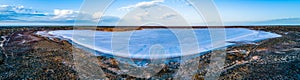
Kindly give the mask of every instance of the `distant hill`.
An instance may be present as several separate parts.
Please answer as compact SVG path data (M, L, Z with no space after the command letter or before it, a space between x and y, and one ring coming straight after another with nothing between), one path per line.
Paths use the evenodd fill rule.
M300 18L285 18L283 19L277 19L265 21L257 22L252 23L252 24L261 25L300 25Z

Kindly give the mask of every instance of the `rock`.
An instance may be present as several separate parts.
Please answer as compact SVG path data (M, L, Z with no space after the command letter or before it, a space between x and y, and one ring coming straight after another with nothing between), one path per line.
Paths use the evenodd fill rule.
M285 52L275 51L276 54L285 54Z
M252 60L257 60L261 57L257 56L254 56L253 55Z

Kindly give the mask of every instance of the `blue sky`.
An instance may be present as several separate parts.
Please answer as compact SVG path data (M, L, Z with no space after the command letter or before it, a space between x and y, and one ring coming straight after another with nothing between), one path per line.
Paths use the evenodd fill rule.
M221 18L225 25L297 25L300 21L300 10L298 6L300 5L300 0L214 0L215 4L218 9ZM85 1L81 0L0 0L0 24L5 25L16 25L14 24L23 25L36 25L34 24L43 25L72 25L80 11L81 4ZM90 14L87 12L87 17L77 21L83 24L88 24L96 20L92 16L103 16L99 24L100 25L107 25L111 26L115 25L119 20L133 9L158 5L163 5L168 7L180 14L174 15L175 16L180 16L184 17L187 22L191 25L204 25L205 23L202 18L200 13L199 15L192 6L190 6L186 0L115 0L115 2L108 8L106 12L99 12L99 14Z

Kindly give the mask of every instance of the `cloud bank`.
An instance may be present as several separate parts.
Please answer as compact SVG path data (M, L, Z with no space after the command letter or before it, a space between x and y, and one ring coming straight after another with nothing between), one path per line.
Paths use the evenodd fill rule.
M34 9L24 8L24 6L14 6L4 5L0 5L0 21L9 21L22 20L20 21L26 20L23 18L30 17L40 17L47 16L47 14L45 13L43 13L33 10Z
M133 5L129 5L124 7L121 7L120 10L129 10L133 8L140 8L145 9L150 7L155 6L160 3L163 3L165 1L163 0L154 0L150 1L146 1L138 3Z
M77 16L78 15L81 13L79 11L63 9L56 9L51 12L45 12L24 7L25 6L18 6L4 5L0 5L0 23L4 24L15 23L30 23L28 24L37 23L48 23L67 24L73 24L75 21L81 24L95 23L95 21L99 21L99 19L95 19L100 17L98 16L102 16L102 19L101 17L99 25L108 26L113 26L113 23L116 23L119 19L118 17L112 16L103 16L103 14L102 12L98 12L94 14L82 13L86 17L78 19ZM100 23L104 23L102 24L100 24Z

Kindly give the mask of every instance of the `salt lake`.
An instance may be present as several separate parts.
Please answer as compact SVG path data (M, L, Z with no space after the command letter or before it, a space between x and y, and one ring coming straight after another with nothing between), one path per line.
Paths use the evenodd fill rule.
M242 28L228 28L222 29L216 28L214 29L147 29L131 31L119 32L91 31L93 30L66 30L44 31L40 31L36 34L51 38L55 38L66 39L80 45L102 53L117 56L129 58L149 59L158 58L167 58L185 56L189 55L198 54L218 48L237 44L228 42L253 42L266 39L280 37L282 36L274 33L262 31L253 30ZM217 36L224 37L225 43L221 45L217 45L217 47L212 45L213 43L217 43L218 41L211 42ZM217 35L211 35L211 31L223 31L226 33L220 33ZM222 42L222 40L219 41Z

